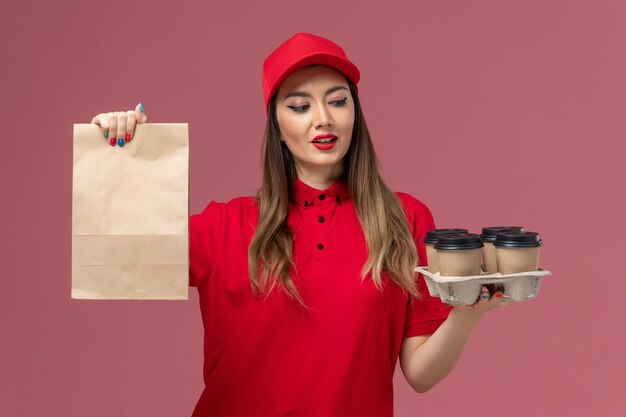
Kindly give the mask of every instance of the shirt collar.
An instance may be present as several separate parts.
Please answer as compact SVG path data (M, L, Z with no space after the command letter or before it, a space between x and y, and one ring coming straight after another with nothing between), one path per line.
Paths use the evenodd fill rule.
M322 201L330 198L338 204L340 204L349 198L349 188L347 182L340 179L326 189L322 190L314 188L303 182L296 177L294 183L293 197L295 202L298 206L306 208L316 203L316 201Z

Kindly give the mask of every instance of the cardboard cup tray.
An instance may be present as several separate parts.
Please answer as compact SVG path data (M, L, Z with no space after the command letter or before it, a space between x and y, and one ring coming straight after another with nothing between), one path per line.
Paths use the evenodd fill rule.
M429 272L427 267L418 267L414 270L423 275L430 293L434 297L440 297L442 301L448 304L462 304L471 305L479 298L483 284L498 284L504 288L504 297L516 301L526 301L536 297L542 280L545 276L552 275L550 271L542 269L535 271L503 275L499 273L483 273L473 276L441 276L438 272L433 274Z

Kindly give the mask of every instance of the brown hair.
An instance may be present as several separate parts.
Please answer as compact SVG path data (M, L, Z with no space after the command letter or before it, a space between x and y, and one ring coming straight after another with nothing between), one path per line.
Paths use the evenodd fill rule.
M348 183L349 192L365 235L368 251L368 258L361 271L362 281L370 273L377 288L382 291L382 272L412 297L419 297L416 286L414 269L418 262L417 251L402 204L394 193L386 186L379 173L378 162L354 85L347 79L355 107L355 118L350 146L344 158L344 167L342 179ZM293 235L287 224L288 205L293 202L293 189L296 176L296 167L291 153L280 137L280 131L276 115L276 94L269 103L269 111L263 141L263 175L262 184L256 195L256 201L259 206L259 221L248 250L248 267L251 287L254 295L269 294L278 284L304 308L308 308L291 279L291 271L298 273L292 258Z

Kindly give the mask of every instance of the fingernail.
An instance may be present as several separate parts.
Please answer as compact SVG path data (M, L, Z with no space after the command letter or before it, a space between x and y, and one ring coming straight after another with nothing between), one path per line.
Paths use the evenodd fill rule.
M482 291L481 289L482 292L487 292L488 294L489 290L486 288L488 287L482 287Z
M125 140L126 142L130 142L131 141L131 137L130 133L126 133Z
M119 138L117 141L118 146L123 147L125 142L123 138Z
M116 138L112 137L109 141L110 141L110 145L113 146L115 146L116 142Z
M494 295L496 295L496 297L501 298L503 297L503 293L502 292L498 292Z
M140 112L144 113L144 108L142 104L143 103L139 103L139 106Z
M489 298L489 294L484 293L481 297L484 299L488 299Z
M104 137L107 138L108 138L108 136L109 132L107 131L104 132Z

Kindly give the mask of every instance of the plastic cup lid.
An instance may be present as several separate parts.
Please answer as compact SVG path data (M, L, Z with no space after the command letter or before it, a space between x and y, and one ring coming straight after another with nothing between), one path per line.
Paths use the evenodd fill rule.
M431 244L435 244L439 236L446 234L464 234L468 233L468 229L452 228L447 228L443 229L435 229L427 231L426 235L424 239L424 243Z
M440 250L459 250L474 249L483 247L484 245L480 235L476 234L467 233L463 234L446 234L439 236L434 246L435 249Z
M498 233L494 242L494 246L498 247L537 247L542 246L543 243L538 233L529 231L523 232L507 231L509 232L502 232Z
M501 232L510 231L516 231L523 232L524 228L520 226L496 226L492 227L483 227L482 230L481 236L484 241L492 242L496 239L496 235Z

